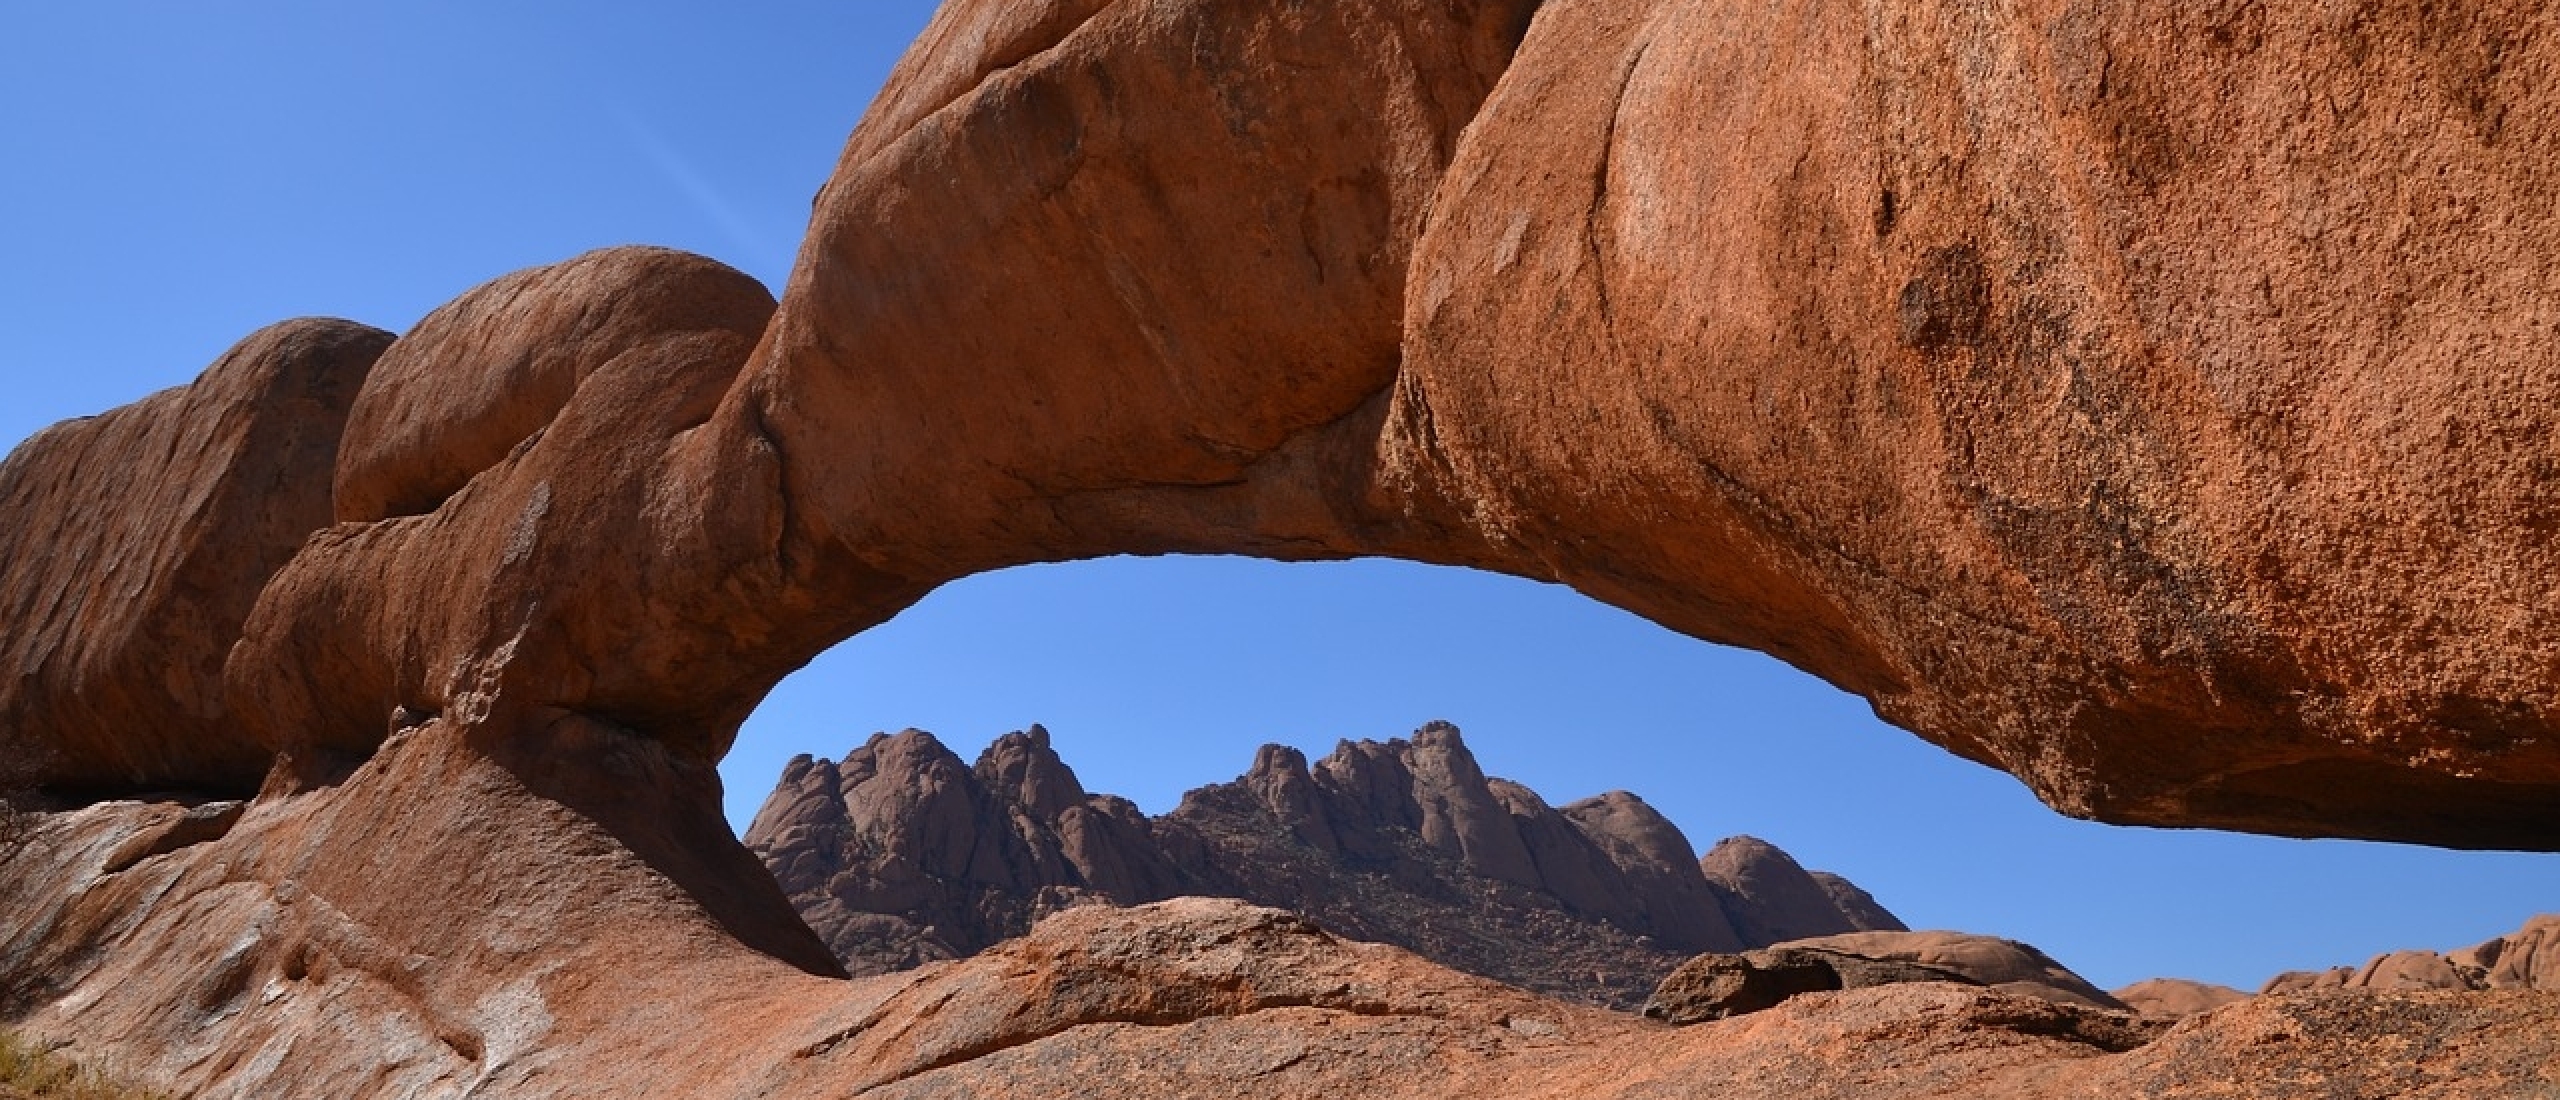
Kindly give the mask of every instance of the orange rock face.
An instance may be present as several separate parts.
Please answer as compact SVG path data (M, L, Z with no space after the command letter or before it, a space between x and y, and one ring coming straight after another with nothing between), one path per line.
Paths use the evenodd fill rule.
M394 517L427 514L550 424L590 377L622 356L689 333L725 332L750 342L760 337L774 307L769 294L752 279L701 258L663 249L621 247L501 278L435 311L384 353L351 410L334 472L335 519L364 524Z
M2185 1017L2247 1000L2250 994L2225 986L2185 979L2163 978L2145 980L2111 992L2117 1000L2145 1015Z
M398 736L340 784L264 797L218 834L159 844L185 816L175 807L116 801L46 816L0 866L0 960L14 1023L157 1085L208 1098L481 1094L531 1098L608 1095L1100 1097L1213 1095L1546 1098L1708 1094L1776 1098L1984 1098L2528 1096L2560 1084L2560 998L2546 992L2326 991L2232 1005L2124 1050L2124 1014L1940 982L1802 995L1744 1018L1675 1029L1466 977L1390 947L1347 942L1284 912L1192 898L1132 909L1080 907L980 956L852 982L809 974L773 957L817 947L804 931L754 920L780 903L724 889L717 857L682 844L717 818L707 774L648 739L581 725L495 758L443 721Z
M1024 52L1011 63L925 50L901 72L824 195L795 282L795 307L766 326L751 282L666 253L613 252L499 280L446 307L389 351L335 472L340 526L273 583L230 668L229 690L255 735L325 775L400 728L460 709L494 736L547 710L577 711L714 760L770 684L833 642L884 619L945 580L1001 565L1126 550L1209 549L1245 536L1270 553L1343 555L1359 547L1334 503L1360 484L1368 433L1343 419L1366 407L1371 430L1395 366L1402 265L1459 131L1500 72L1529 4L1374 1L1241 15L1212 5L1167 2L1054 13L1002 34L972 21L1029 18L954 4L927 41ZM987 79L945 90L950 65Z
M267 588L227 668L233 710L252 734L319 776L344 769L392 733L450 714L498 739L519 736L572 713L652 735L699 761L715 761L762 690L808 655L774 620L809 614L782 596L780 458L752 421L722 404L772 305L755 281L705 259L654 249L619 249L500 279L440 310L384 352L384 369L361 393L335 476L343 522L319 536ZM498 378L529 378L518 402L488 397Z
M819 547L897 576L938 581L1019 562L1180 550L1333 557L1376 551L1403 528L1367 500L1368 466L1385 393L1396 374L1406 262L1461 133L1502 72L1536 5L1532 0L1351 0L1245 8L1188 0L1104 4L1088 0L961 0L945 5L864 121L822 194L789 290L747 383L765 391L767 422L795 462L789 488L796 517Z
M2517 932L2445 955L2431 950L2401 950L2378 955L2360 967L2338 967L2323 971L2289 971L2270 979L2262 992L2272 994L2339 988L2386 990L2464 990L2529 989L2560 992L2560 914L2545 914L2532 919Z
M271 762L267 749L238 732L223 701L222 666L261 588L313 532L331 521L327 470L358 389L391 335L346 321L302 320L273 325L240 342L194 382L104 414L57 425L20 445L0 467L0 669L0 786L39 784L76 791L178 786L253 791Z
M2021 778L2060 810L2103 820L2538 847L2560 844L2560 753L2549 690L2555 661L2553 419L2560 414L2560 273L2546 211L2560 190L2559 40L2526 7L2276 3L2156 11L2054 1L1999 5L1560 1L1550 4L1460 149L1410 267L1404 362L1387 446L1406 473L1561 580L1689 633L1770 651L1872 700L1886 718Z
M2560 416L2560 37L2535 5L2287 0L2147 9L2069 1L1738 4L1724 0L953 1L847 147L783 299L708 261L645 249L588 256L474 290L392 346L358 325L301 321L256 335L193 387L38 436L0 468L0 778L78 792L268 784L237 817L111 802L52 817L0 863L0 1008L48 1033L97 1035L153 1079L207 1095L969 1093L1202 1092L1267 1081L1270 1095L1584 1096L1603 1088L1772 1096L2515 1095L2552 1090L2560 1009L2539 989L2256 997L2119 1055L2074 1042L2076 1007L1930 985L1804 996L1744 1020L1666 1035L1227 912L1161 909L916 976L849 985L715 814L711 767L769 685L823 648L973 571L1107 553L1201 550L1296 558L1388 554L1555 579L1695 636L1765 649L1871 700L1886 718L2022 779L2062 811L2105 820L2560 849L2555 418ZM1472 806L1442 822L1469 857Z
M393 350L334 466L336 530L287 571L246 633L228 688L261 743L358 757L394 727L504 695L617 723L710 757L778 675L957 575L1024 562L1179 549L1316 557L1385 553L1556 578L1694 635L1766 649L1871 699L1889 719L2020 777L2063 811L2107 820L2522 847L2559 845L2560 742L2544 717L2555 653L2545 440L2554 414L2554 254L2539 238L2554 180L2553 44L2537 23L2379 3L2351 21L2282 6L2160 20L2057 3L2022 4L1997 21L1914 1L1874 18L1823 5L1357 0L1268 12L1165 0L1137 5L957 3L944 11L845 153L778 314L741 280L660 252L608 255L506 279L446 308Z

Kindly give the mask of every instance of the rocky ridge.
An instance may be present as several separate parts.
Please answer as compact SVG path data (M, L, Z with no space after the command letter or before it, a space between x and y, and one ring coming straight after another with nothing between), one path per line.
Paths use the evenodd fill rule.
M838 762L795 757L744 838L851 973L881 973L971 954L1028 931L1041 916L1086 902L1133 905L1184 895L1225 896L1295 911L1344 936L1402 946L1438 963L1546 993L1632 1008L1683 958L1803 937L1904 926L1846 880L1817 878L1773 846L1746 836L1721 843L1701 862L1680 830L1632 793L1612 792L1553 809L1525 786L1485 775L1455 726L1433 722L1405 740L1344 742L1312 767L1296 749L1266 745L1239 779L1191 791L1173 812L1149 819L1123 798L1087 793L1039 726L999 738L970 766L922 731L876 736Z
M2560 913L2538 916L2513 933L2493 938L2469 948L2446 953L2420 949L2384 953L2359 966L2341 966L2322 971L2291 971L2271 978L2262 991L2265 995L2340 988L2383 990L2531 990L2560 991Z
M2332 989L2257 997L2162 1030L2104 1009L1939 980L1800 994L1741 1018L1675 1028L1470 977L1394 947L1343 940L1296 915L1221 898L1070 908L980 955L852 981L811 975L754 946L699 874L678 882L657 868L688 863L647 839L656 822L628 811L631 783L707 796L717 789L645 741L587 730L540 755L586 765L566 772L478 758L451 730L431 724L397 738L344 784L262 802L177 839L184 807L117 801L46 814L0 863L0 889L21 903L0 910L0 994L23 1032L71 1040L71 1056L106 1056L151 1085L205 1098L330 1096L869 1095L892 1097L1467 1096L1527 1100L1701 1093L1749 1098L2096 1100L2124 1096L2505 1099L2560 1088L2560 999L2546 992ZM352 835L396 835L423 827L483 843L392 845L388 865L351 869L312 859ZM421 908L381 882L436 881L454 904ZM551 882L527 872L567 860L585 873ZM620 773L622 782L578 789L576 773ZM381 959L386 941L417 946L405 961ZM693 813L716 815L716 797L692 797ZM154 852L116 871L119 853Z
M2240 990L2217 984L2177 978L2155 978L2142 981L2111 991L2112 997L2144 1015L2184 1017L2246 1000L2251 995Z
M0 655L0 792L35 783L78 794L171 787L253 792L271 764L271 753L241 741L224 694L224 664L265 584L331 516L329 469L359 390L392 334L351 322L307 318L275 324L242 340L192 382L109 412L56 425L20 444L0 469Z

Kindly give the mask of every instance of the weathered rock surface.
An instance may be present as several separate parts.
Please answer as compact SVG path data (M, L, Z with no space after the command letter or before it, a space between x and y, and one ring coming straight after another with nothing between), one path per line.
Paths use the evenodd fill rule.
M2380 954L2360 967L2337 967L2322 971L2287 972L2271 978L2262 991L2263 995L2335 988L2390 990L2464 990L2521 989L2560 991L2560 914L2546 914L2529 920L2520 930L2447 955L2427 950L2405 950Z
M1643 1006L1644 1016L1677 1025L1724 1019L1766 1010L1800 994L1922 982L1944 982L1968 986L1981 984L1953 971L1906 962L1873 959L1836 952L1780 947L1735 954L1712 953L1696 956L1668 975Z
M2110 992L2113 997L2139 1013L2152 1016L2184 1017L2249 999L2248 993L2225 986L2185 979L2163 978L2145 980Z
M1746 896L1718 894L1691 859L1692 847L1678 829L1634 795L1617 791L1553 810L1524 786L1485 776L1455 727L1434 722L1407 740L1346 742L1311 768L1296 750L1267 745L1240 779L1192 791L1174 812L1151 820L1122 798L1087 793L1039 727L998 738L971 767L922 731L875 736L840 762L795 757L744 837L808 922L853 974L880 973L971 954L1028 931L1041 917L1081 903L1132 905L1186 895L1230 896L1299 912L1338 932L1404 947L1438 963L1550 994L1634 1008L1669 969L1694 953L1766 944L1734 929L1780 927ZM1764 860L1812 882L1783 852L1754 840ZM1818 921L1823 932L1859 927L1835 911Z
M248 733L303 760L359 756L401 724L500 695L599 717L711 757L780 672L958 575L1021 562L1188 548L1306 558L1382 552L1553 577L1697 635L1765 648L1872 699L1886 716L2020 776L2063 810L2102 819L2548 846L2560 757L2539 701L2553 654L2537 440L2548 436L2553 251L2531 235L2556 170L2531 150L2553 129L2552 40L2532 19L2446 18L2390 2L2345 23L2286 6L2163 22L2047 1L1981 20L1914 0L1878 35L1838 7L1364 0L1267 12L1178 0L1121 4L952 4L847 149L779 314L677 259L581 261L484 287L411 335L334 472L350 520L439 508L330 534L273 584L226 682ZM2408 174L2403 149L2462 172Z
M552 422L588 378L624 354L683 333L724 332L750 343L760 338L774 307L769 293L753 280L713 262L664 248L629 247L596 251L565 262L504 276L434 311L392 345L375 365L349 414L333 477L336 520L365 523L429 512Z
M1869 698L1886 718L2018 776L2064 812L2107 820L2499 846L2560 847L2560 749L2549 685L2560 645L2551 449L2560 409L2560 229L2541 215L2560 191L2560 36L2533 5L2281 2L2152 10L2055 0L1998 4L1558 0L1549 4L1459 149L1412 260L1388 464L1552 577L1684 631L1771 652Z
M1643 1005L1644 1016L1675 1024L1688 1024L1763 1011L1799 994L1922 982L1943 982L1993 988L2004 993L2115 1013L2127 1012L2128 1005L2099 990L2031 946L1993 937L1947 932L1876 932L1799 940L1741 953L1704 953L1685 962L1662 981ZM2156 1032L2116 1022L2092 1022L2084 1038L2112 1049L2130 1049Z
M1342 557L1402 521L1357 501L1397 352L1403 264L1451 150L1527 24L1529 0L1358 0L1273 10L1158 0L1132 5L954 3L855 139L819 205L796 277L800 308L761 324L761 288L704 260L621 250L499 280L442 310L397 346L337 473L347 519L269 585L225 680L248 731L322 778L414 721L460 711L496 738L552 709L588 715L713 760L772 682L837 640L887 618L942 582L999 565L1113 552L1221 548Z
M1840 7L1355 0L1305 9L988 0L950 5L846 150L779 315L760 326L756 294L694 296L685 261L595 261L509 278L415 332L334 471L348 519L273 584L226 681L248 739L303 759L358 758L395 727L503 695L616 723L709 757L778 674L956 575L1019 562L1184 548L1307 557L1386 553L1555 577L1684 631L1770 650L1872 699L1886 716L2020 776L2062 810L2103 819L2549 847L2560 750L2545 718L2553 639L2546 483L2554 263L2536 216L2553 190L2554 38L2528 11L2375 3L2344 20L2298 1L2164 21L2047 0L1984 14L1915 0L1867 18ZM81 733L18 727L27 759L62 756L65 782L151 774ZM257 753L232 736L163 770L173 782L245 774ZM200 685L130 724L209 708Z
M334 526L317 537L267 585L224 672L232 712L259 741L294 760L304 780L325 781L397 731L451 714L492 740L531 736L565 713L649 734L701 763L718 759L756 698L804 655L795 632L779 624L811 614L784 579L780 456L724 398L759 334L772 299L756 281L708 260L657 249L614 249L508 277L474 290L396 341L356 404L366 412L335 475L350 516L415 508L450 490L431 512ZM492 375L540 379L519 402L479 396ZM512 327L493 321L521 308L527 323ZM420 450L441 445L453 453L431 461ZM462 458L494 464L462 474Z
M745 835L745 843L769 868L805 919L853 974L881 973L969 955L1028 931L1039 917L1084 902L1131 904L1174 897L1192 877L1170 862L1143 815L1123 799L1087 795L1038 726L998 739L970 768L928 733L876 735L839 762L795 757Z
M2287 0L2158 10L2063 1L1741 4L1718 0L1344 0L1312 4L955 0L852 140L772 323L761 287L685 257L594 256L478 290L411 336L351 450L337 448L343 395L381 337L325 323L267 331L194 388L30 440L0 475L3 760L54 791L245 787L278 752L288 763L233 823L117 802L51 816L1 864L7 1012L203 1095L777 1095L892 1085L911 1094L1225 1091L1251 1065L1277 1094L1530 1095L1704 1091L1733 1096L2529 1095L2556 1087L2551 993L2323 991L2233 1004L2119 1056L2085 1042L2079 1007L1930 984L1801 996L1742 1020L1669 1032L1543 1010L1490 1021L1448 1007L1481 989L1403 957L1390 1009L1232 997L1241 969L1184 994L1222 1017L1112 994L1024 1031L1020 996L945 1022L944 1065L891 1053L827 1062L918 974L849 985L717 817L709 768L776 677L959 575L1025 562L1188 549L1300 558L1387 554L1551 578L1695 636L1765 649L1871 700L1886 718L2019 777L2060 810L2103 820L2560 849L2554 464L2560 330L2560 35L2537 5ZM1490 790L1411 806L1419 843L1502 884L1536 871L1539 838L1496 827L1527 801ZM1575 819L1629 851L1658 851L1660 834L1606 804ZM1306 788L1277 766L1263 787L1292 807Z
M1750 945L1768 945L1820 936L1866 931L1907 932L1905 925L1853 884L1839 877L1805 871L1789 854L1756 837L1738 836L1719 841L1699 862L1699 868L1732 920L1739 939Z
M792 481L794 512L822 553L851 556L894 575L938 580L1025 561L1182 550L1335 558L1409 540L1403 506L1367 499L1379 420L1398 365L1406 263L1452 153L1539 5L1532 0L1347 0L1280 8L1177 1L966 0L945 5L864 120L822 194L790 289L748 379L769 392L767 420L785 452L825 460L831 475Z
M391 335L351 322L311 319L276 324L241 341L193 382L101 415L58 424L21 444L0 465L0 671L0 790L38 784L76 791L130 792L151 788L253 791L271 762L266 749L238 731L223 701L222 667L262 587L312 533L330 523L329 469L352 401Z
M1978 984L2005 992L2108 1010L2123 1010L2126 1006L2031 945L1997 937L1949 931L1861 932L1796 940L1779 947L1836 952L1875 960L1907 962L1954 972Z
M1867 891L1839 875L1823 871L1808 871L1808 875L1814 880L1837 911L1845 920L1848 927L1832 931L1900 931L1908 929L1902 921L1879 903Z
M781 1018L766 1001L840 988L833 963L748 856L721 835L716 775L651 741L573 718L493 753L475 747L459 723L438 720L407 731L338 783L287 795L270 790L215 836L173 844L187 811L171 805L113 801L45 815L24 844L0 859L0 1015L186 1096L218 1097L646 1094L656 1076L677 1096L703 1049L703 1020L725 1020L719 1039L733 1055L769 1064L787 1058L786 1038L758 1033Z
M183 814L177 807L122 802L42 815L28 845L0 860L0 946L0 1000L25 1031L73 1041L73 1056L106 1056L147 1083L201 1097L681 1095L706 1098L799 1095L1035 1097L1216 1095L1547 1098L1706 1094L1765 1098L2046 1097L2518 1097L2560 1086L2560 997L2536 990L2465 993L2342 990L2255 999L2174 1028L2150 1044L2110 1054L2118 1014L1943 982L1807 994L1741 1019L1674 1029L1464 976L1394 948L1344 941L1291 914L1197 898L1135 908L1080 906L974 958L850 982L811 975L746 946L754 905L659 869L713 866L666 850L665 807L715 816L709 777L650 739L586 726L499 761L441 720L406 732L339 784L261 797L228 832L108 871L109 856ZM324 858L356 837L391 837L362 867ZM385 884L431 881L448 904L433 907ZM633 789L670 794L635 808Z

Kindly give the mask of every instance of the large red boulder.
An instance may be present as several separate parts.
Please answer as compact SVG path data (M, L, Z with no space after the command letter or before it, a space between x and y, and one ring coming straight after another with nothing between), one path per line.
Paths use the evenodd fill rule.
M390 334L346 321L307 319L271 325L240 342L194 381L97 416L64 422L28 439L0 463L0 671L0 786L41 785L97 793L166 787L250 791L265 773L271 754L232 722L222 690L222 668L263 585L331 516L330 472L346 416L371 365L391 341Z
M2155 8L2046 0L2001 4L1553 0L1460 146L1409 267L1404 355L1386 441L1392 467L1537 572L1696 636L1768 651L1871 700L1886 719L2018 776L2061 811L2104 820L2489 846L2560 847L2560 716L2550 686L2560 659L2560 457L2560 221L2560 39L2535 5L2282 1Z

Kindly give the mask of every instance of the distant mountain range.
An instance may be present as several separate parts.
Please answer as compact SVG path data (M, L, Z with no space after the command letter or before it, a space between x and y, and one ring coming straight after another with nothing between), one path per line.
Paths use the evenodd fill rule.
M1039 917L1081 904L1135 905L1185 895L1225 896L1295 911L1347 936L1398 945L1441 963L1533 990L1631 1009L1664 975L1692 955L1851 932L1904 930L1899 920L1847 879L1804 869L1779 848L1748 836L1724 840L1700 860L1685 834L1637 796L1618 790L1554 808L1525 786L1485 775L1453 725L1430 723L1405 740L1344 742L1312 767L1298 750L1267 744L1239 779L1193 790L1172 813L1150 818L1125 798L1086 791L1039 726L1000 737L971 766L925 731L875 735L840 761L795 757L744 837L812 927L856 976L968 955L1027 931Z

